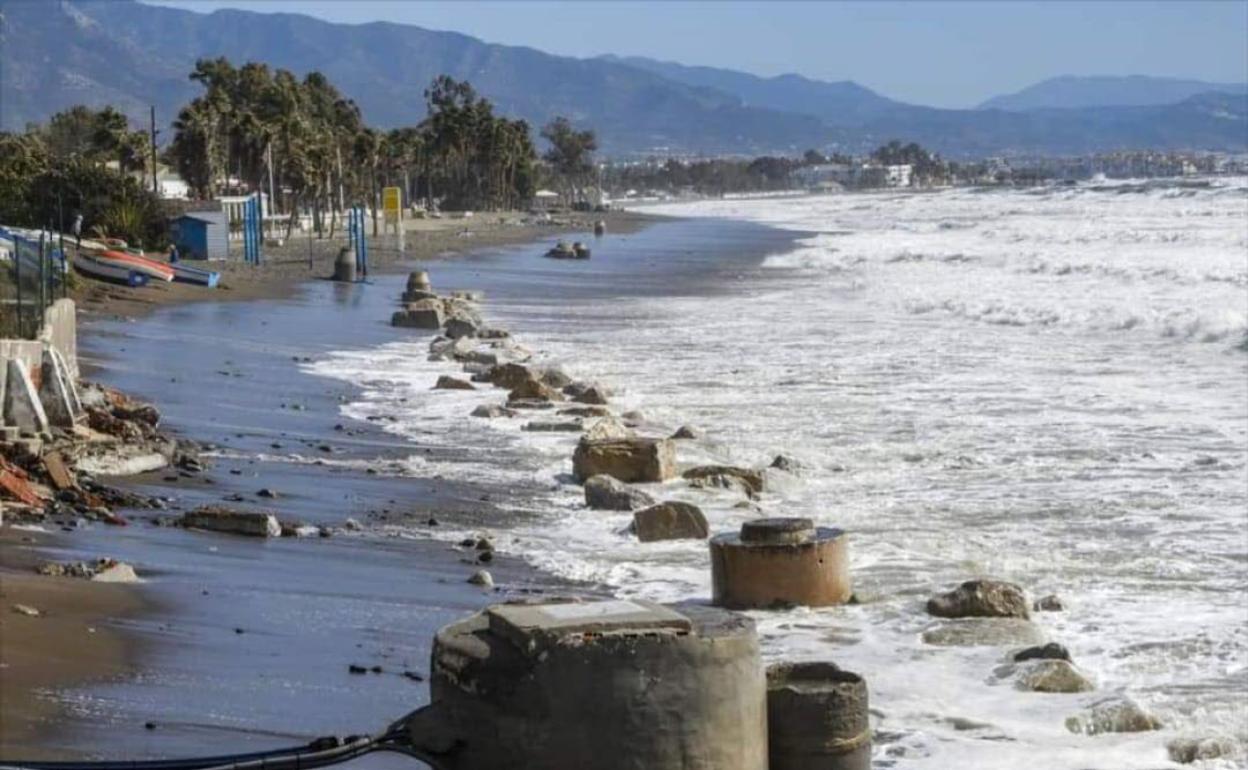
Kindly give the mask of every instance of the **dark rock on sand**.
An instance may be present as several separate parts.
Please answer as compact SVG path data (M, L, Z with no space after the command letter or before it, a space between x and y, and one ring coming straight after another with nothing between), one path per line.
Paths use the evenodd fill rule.
M1015 584L997 580L973 580L965 582L952 591L932 597L926 604L927 613L938 617L951 618L984 617L1011 617L1025 619L1029 618L1028 604L1023 590Z
M633 530L641 542L650 542L677 539L704 539L709 537L709 528L706 518L700 509L688 503L669 501L634 512Z
M586 504L590 509L605 510L633 510L655 505L654 499L648 494L608 475L601 474L589 478L585 483L584 488Z

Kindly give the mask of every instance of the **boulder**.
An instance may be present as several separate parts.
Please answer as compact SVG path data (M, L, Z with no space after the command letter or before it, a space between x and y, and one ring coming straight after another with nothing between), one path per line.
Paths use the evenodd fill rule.
M605 405L609 403L608 398L609 392L604 388L598 385L575 383L566 386L562 391L577 403L600 405Z
M691 468L682 474L694 487L714 487L730 489L740 489L753 499L758 498L764 488L764 477L762 473L754 470L729 466L709 465Z
M1059 660L1070 661L1071 657L1068 650L1062 645L1056 642L1052 642L1041 646L1032 646L1019 651L1013 655L1013 661L1018 662L1024 662L1030 660Z
M541 382L549 387L562 390L572 384L573 380L558 367L546 367L540 371L539 378Z
M590 441L628 439L633 437L634 433L615 417L609 416L596 419L586 430L584 438Z
M468 322L477 327L483 326L483 320L479 310L474 303L460 298L450 297L441 300L442 307L444 316L449 319L453 318Z
M1065 609L1064 604L1059 596L1050 594L1035 601L1033 605L1033 610L1040 612L1051 612L1062 611Z
M1095 690L1094 684L1067 660L1055 659L1043 659L1029 664L1019 677L1017 684L1020 689L1038 692L1053 693L1075 693Z
M508 397L509 401L537 400L542 401L562 401L563 397L559 392L535 379L531 378L511 388Z
M615 510L628 511L655 505L655 500L648 494L608 475L600 474L587 479L584 486L586 504L590 509L601 510Z
M1040 645L1047 641L1040 628L1028 621L1016 618L965 618L938 623L924 630L921 635L923 643L938 646L994 646L999 647Z
M457 339L465 337L476 337L478 330L477 325L466 319L454 317L446 321L444 329L446 336L452 339Z
M505 329L493 327L482 327L477 330L477 335L480 339L487 340L498 340L507 339L511 336L509 331Z
M526 423L522 428L522 430L533 432L579 432L582 428L581 422L576 420L570 421L537 421Z
M470 351L455 354L454 359L463 363L477 364L489 366L494 366L499 364L499 356L495 353L487 351L475 350L468 350ZM471 339L469 338L460 338L463 339Z
M136 583L140 581L132 565L122 562L116 562L101 569L89 578L95 582L118 583Z
M926 611L933 616L948 618L991 617L1029 619L1029 610L1024 591L1016 584L994 580L972 580L965 582L952 591L932 597L926 604Z
M1115 696L1093 704L1089 709L1075 716L1067 718L1065 725L1070 732L1092 736L1105 733L1126 733L1150 731L1161 729L1163 722L1130 699Z
M558 410L557 414L578 417L604 417L611 416L611 412L607 407L595 405L590 405L586 406L570 407Z
M437 380L433 389L452 390L475 390L475 388L470 382L446 375L441 375Z
M706 518L700 509L688 503L668 501L636 511L634 515L633 530L641 542L649 542L678 539L706 539L709 535L709 528Z
M1182 737L1171 740L1166 746L1168 754L1171 760L1177 763L1186 764L1223 758L1242 758L1242 754L1236 747L1236 743L1233 739L1226 737L1208 737L1204 738L1190 737Z
M455 339L439 336L430 342L430 354L428 360L433 361L456 359L473 351L477 342L471 338L467 337Z
M596 475L605 474L626 482L661 482L675 476L675 448L670 441L663 439L630 438L598 441L580 440L573 456L573 472L575 477L582 482Z
M777 455L770 465L771 468L794 474L800 470L800 463L794 459L785 455Z
M486 588L493 587L494 583L492 576L487 570L482 569L475 572L468 578L467 582L471 584Z
M391 322L393 326L406 328L439 329L443 326L444 320L442 304L435 300L423 300L406 305L404 310L393 313Z
M689 440L701 438L701 432L688 425L683 425L674 432L670 438L674 440Z
M524 410L546 410L553 409L555 405L553 402L539 399L514 399L508 401L506 405L509 409Z
M494 366L488 373L488 381L497 386L505 389L511 390L531 380L537 380L535 373L525 366L517 363L504 363Z
M485 418L489 419L505 417L514 417L518 414L515 410L499 405L479 405L471 412L471 416L481 418Z
M280 524L274 515L266 513L235 510L218 506L206 506L183 514L179 521L183 527L259 537L278 537L282 534Z

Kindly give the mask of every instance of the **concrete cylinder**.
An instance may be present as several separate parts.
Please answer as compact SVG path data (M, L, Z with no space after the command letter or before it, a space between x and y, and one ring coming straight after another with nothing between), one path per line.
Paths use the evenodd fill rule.
M431 283L427 271L421 270L410 272L407 281L407 291L419 291L426 292L431 291Z
M356 282L356 255L354 249L343 247L339 252L334 264L333 280L341 282Z
M857 674L839 669L835 664L823 662L783 663L771 666L767 671L770 770L871 770L871 738L868 709L868 694L865 681Z
M595 222L593 230L595 236L603 236L606 231L606 224L604 220L599 220Z
M714 605L733 609L762 609L797 605L818 606L841 604L848 601L852 593L847 538L840 529L816 528L809 519L791 518L770 518L746 522L739 533L724 533L711 538L710 545Z
M767 770L766 683L752 620L709 607L612 600L591 602L498 605L442 629L434 640L430 681L432 706L412 716L409 727L412 745L437 757L443 767L453 770L482 770L509 767L543 770L590 768L603 770Z

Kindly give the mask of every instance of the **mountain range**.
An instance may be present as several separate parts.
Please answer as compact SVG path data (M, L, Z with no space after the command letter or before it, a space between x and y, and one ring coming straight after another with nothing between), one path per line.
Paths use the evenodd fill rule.
M252 59L300 73L318 69L359 104L367 122L385 128L416 123L424 116L423 88L440 73L470 82L502 112L539 126L558 114L597 131L603 152L610 155L796 153L808 148L863 152L893 138L921 143L953 157L1027 153L1068 154L1131 148L1248 151L1248 93L1243 86L1150 78L1057 78L968 110L937 109L895 101L851 81L827 82L794 75L763 77L731 70L611 56L583 59L552 55L530 48L491 44L460 34L382 22L355 25L335 24L299 14L221 10L208 14L123 0L0 0L0 128L14 130L74 104L115 105L141 122L153 103L163 125L200 90L187 76L197 58L224 56L239 64Z

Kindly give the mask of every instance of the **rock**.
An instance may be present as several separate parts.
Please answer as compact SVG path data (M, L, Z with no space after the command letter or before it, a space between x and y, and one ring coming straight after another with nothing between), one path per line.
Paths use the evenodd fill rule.
M356 664L349 664L348 669L349 673L358 675L362 675L368 673L368 668L364 666Z
M578 420L559 422L553 421L537 421L526 423L522 428L522 430L533 432L580 432L583 425Z
M553 409L555 405L553 402L539 399L515 399L507 401L506 406L511 409L516 410L544 410Z
M363 528L359 521L353 518L347 518L343 524L343 529L350 531L361 531Z
M477 335L480 339L487 340L492 340L507 339L511 336L509 331L500 328L484 327L477 330Z
M605 474L626 482L661 482L675 476L675 448L670 441L663 439L630 438L598 441L580 440L573 456L573 472L575 477L582 482L596 475Z
M1024 619L1029 619L1028 604L1023 590L1015 584L997 580L973 580L965 582L952 591L933 597L927 602L926 609L929 614L939 617L950 618L983 617L1014 617Z
M1077 734L1094 735L1106 733L1126 733L1150 731L1161 729L1162 722L1133 701L1119 696L1115 696L1093 704L1091 708L1066 720L1065 725L1069 731Z
M769 467L789 473L796 473L800 468L800 464L792 458L782 454L776 456Z
M269 488L262 488L256 493L257 497L269 499L275 499L279 497L279 494L275 491Z
M1093 691L1095 686L1077 669L1068 660L1054 659L1046 659L1032 662L1020 676L1017 683L1019 689L1049 693L1073 693Z
M621 417L630 427L634 427L646 421L645 414L638 410L630 410L622 414Z
M761 472L743 468L728 466L710 465L691 468L682 474L694 487L714 487L730 489L741 489L752 499L758 498L764 488L764 477Z
M468 578L467 582L471 584L487 588L493 587L494 583L492 576L489 571L482 569L476 571Z
M484 324L479 310L474 302L453 296L441 299L442 311L448 319L454 318L468 322L478 327Z
M185 527L219 532L262 537L280 537L281 527L276 517L269 513L242 511L216 506L205 506L184 514L179 520L181 525Z
M476 337L478 332L478 326L465 318L457 317L453 317L446 321L444 328L444 332L446 336L452 339L457 339L467 337Z
M585 439L591 441L628 439L634 437L634 432L612 415L595 420L585 432Z
M1183 764L1188 764L1198 761L1205 761L1223 758L1239 758L1240 752L1237 748L1234 740L1224 737L1209 737L1205 738L1181 737L1171 740L1166 746L1170 759L1175 762Z
M585 500L589 508L599 510L619 510L626 511L655 505L655 500L648 494L608 475L600 474L588 478L584 485Z
M471 412L471 416L481 418L485 418L489 419L505 417L515 417L519 413L515 410L499 405L479 405Z
M1055 660L1072 661L1068 650L1062 644L1052 642L1041 646L1034 646L1026 648L1014 654L1013 659L1016 663L1031 660Z
M471 350L464 353L456 353L454 356L455 360L466 363L477 364L488 366L494 366L499 364L499 357L496 353L478 350Z
M37 609L28 605L22 604L13 604L11 610L15 613L30 617L39 617L42 613Z
M709 528L706 518L700 509L691 504L673 501L668 501L634 512L633 530L641 542L649 542L678 539L706 539L709 535Z
M566 386L563 390L574 402L595 405L608 405L608 393L606 389L597 385L589 385L577 383Z
M140 580L132 566L126 563L120 562L116 562L97 571L91 578L92 581L110 583L136 583Z
M607 407L599 405L589 405L585 406L571 407L560 409L557 413L561 415L573 416L582 418L589 417L604 417L611 416L611 412Z
M572 384L573 380L565 373L557 367L548 367L540 371L539 379L542 383L552 388L561 390Z
M1033 609L1038 612L1045 611L1051 612L1062 611L1065 609L1063 602L1057 595L1048 595L1035 601L1033 605Z
M494 366L488 373L488 381L497 386L505 389L511 390L531 380L537 380L537 375L524 365L516 363L505 363Z
M405 309L394 313L391 322L393 326L407 328L440 329L443 325L444 321L442 304L438 300L428 299L407 304Z
M510 390L508 397L508 401L524 401L528 400L547 401L562 401L563 397L559 392L535 379L530 378Z
M670 438L674 440L689 440L701 438L701 432L688 425L683 425L674 432Z
M474 390L476 389L470 382L446 375L441 375L437 380L433 389L450 390Z
M936 646L1027 646L1043 644L1047 641L1041 629L1028 621L1015 618L967 618L938 623L923 631L921 637L924 643Z

